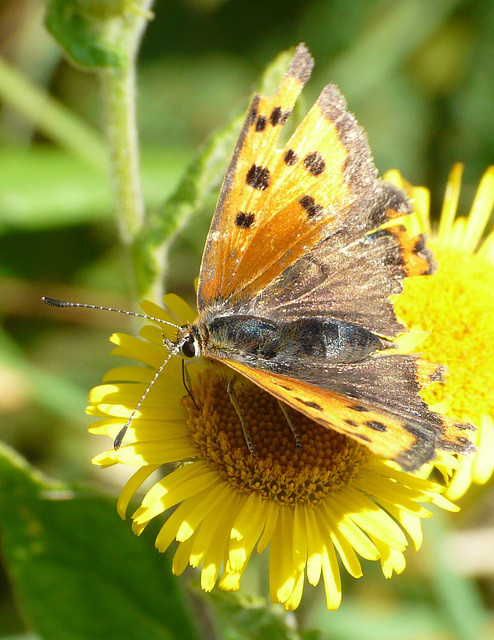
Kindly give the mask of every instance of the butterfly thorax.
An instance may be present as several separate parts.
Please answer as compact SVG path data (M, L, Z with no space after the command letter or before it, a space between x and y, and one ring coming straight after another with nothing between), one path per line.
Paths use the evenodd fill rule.
M263 369L263 362L283 362L318 358L333 363L345 363L360 362L377 350L389 346L388 342L364 328L352 323L325 317L298 318L286 321L274 321L270 319L251 315L221 315L211 314L199 318L193 326L199 344L199 348L202 355L220 359L231 359L250 363Z

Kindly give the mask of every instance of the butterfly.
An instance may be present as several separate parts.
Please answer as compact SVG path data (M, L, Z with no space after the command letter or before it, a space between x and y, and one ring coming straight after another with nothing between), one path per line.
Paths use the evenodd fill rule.
M284 147L278 149L279 136L313 67L313 60L304 44L298 46L275 95L253 97L221 189L202 258L197 297L199 315L194 323L182 329L183 352L221 361L287 405L322 425L362 442L378 455L395 461L407 470L414 470L435 457L438 450L465 453L473 448L465 433L473 427L431 411L418 394L425 383L442 379L443 369L412 355L394 355L391 339L406 330L397 320L390 297L401 292L403 277L431 274L435 266L423 236L410 236L401 224L381 226L412 211L403 191L378 178L364 132L347 109L345 101L335 85L327 85Z
M200 356L220 362L318 424L337 431L364 444L377 455L395 461L405 470L414 471L443 451L465 454L475 449L466 434L473 426L431 411L418 393L427 383L442 380L443 368L412 355L395 355L393 338L407 329L398 321L390 297L401 292L404 277L432 274L435 265L422 235L411 236L402 224L391 222L412 212L404 191L378 178L366 138L336 86L327 85L283 148L278 146L281 132L313 67L312 57L304 44L299 45L274 96L253 96L225 177L203 253L197 292L198 318L179 329L176 341L170 344L171 356L181 351L186 358ZM125 427L114 445L120 446Z

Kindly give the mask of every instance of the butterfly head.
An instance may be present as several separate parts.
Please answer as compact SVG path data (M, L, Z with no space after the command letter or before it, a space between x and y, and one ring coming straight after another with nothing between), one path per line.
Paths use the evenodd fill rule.
M179 328L175 344L184 357L191 358L197 357L201 355L201 350L199 334L196 326L190 324L186 324Z

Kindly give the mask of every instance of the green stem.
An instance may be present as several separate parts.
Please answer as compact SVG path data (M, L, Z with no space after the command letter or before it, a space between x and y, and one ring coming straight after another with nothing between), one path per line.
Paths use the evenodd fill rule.
M98 134L61 104L27 79L18 71L0 58L0 97L36 125L48 137L97 168L106 170L107 164L106 152L103 141Z
M144 206L142 198L139 165L139 154L135 107L135 67L133 63L123 69L109 69L101 73L101 78L106 110L106 130L109 146L110 162L120 235L125 245L131 244L144 221Z
M121 46L127 53L127 64L119 68L103 69L100 74L105 107L107 137L110 151L110 163L120 235L125 246L132 245L144 222L145 211L142 197L139 164L139 155L136 119L136 57L142 34L146 26L153 0L141 0L134 3L135 11L129 12L126 24L121 36Z

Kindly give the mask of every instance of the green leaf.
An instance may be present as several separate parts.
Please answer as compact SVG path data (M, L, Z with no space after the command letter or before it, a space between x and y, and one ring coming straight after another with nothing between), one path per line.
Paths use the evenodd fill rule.
M133 535L128 524L120 521L116 513L114 501L91 490L53 482L34 470L12 450L0 445L0 517L4 558L25 618L33 631L50 640L108 640L122 638L126 640L168 640L172 638L198 639L178 579L172 576L169 559L153 549L149 535L139 539Z
M224 636L228 640L249 640L253 638L260 640L317 640L319 636L318 632L314 630L301 632L295 629L293 614L287 612L279 605L273 605L266 602L262 597L246 597L239 593L227 593L217 590L208 595L208 599L212 600L213 606L216 611L218 620Z
M146 7L141 11L139 5L150 3L133 0L48 0L45 23L47 28L72 60L79 65L92 68L125 67L133 55L134 51L129 51L126 35L131 21L145 18Z
M83 419L82 414L74 419L74 407L85 407L87 394L85 390L68 381L61 375L57 375L39 367L27 360L23 351L7 332L0 329L0 349L3 365L10 367L30 381L33 394L40 407L45 407L54 415L59 415L70 421L71 426L81 423Z
M87 223L109 217L113 208L110 189L105 174L62 151L49 147L45 148L33 147L28 153L24 150L4 149L0 151L0 233L13 229L36 230ZM161 148L154 150L144 149L141 155L144 199L147 207L155 207L163 200L163 194L172 191L190 155L188 150Z
M2 636L0 640L44 640L37 635L32 633L22 633L24 634L19 634L6 636Z

